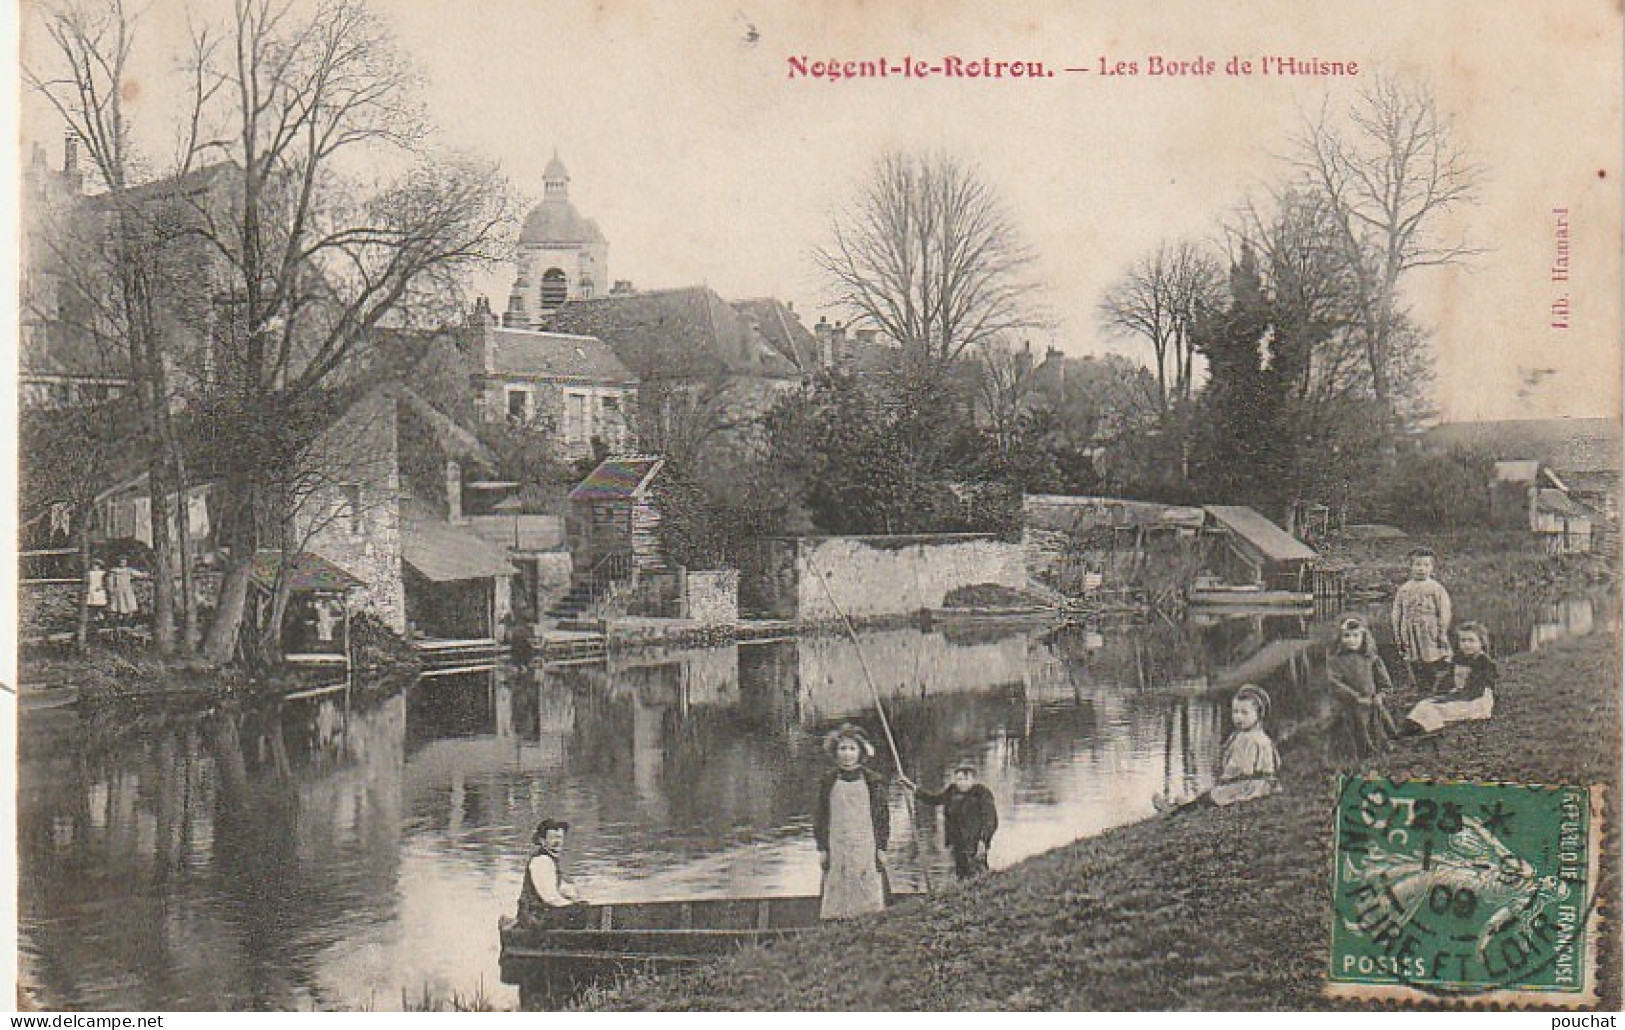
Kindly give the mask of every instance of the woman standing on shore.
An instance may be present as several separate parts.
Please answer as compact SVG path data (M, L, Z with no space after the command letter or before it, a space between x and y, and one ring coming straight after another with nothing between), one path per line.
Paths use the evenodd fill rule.
M848 722L827 736L824 747L834 756L835 766L821 778L814 811L814 832L823 873L821 919L839 919L885 908L884 854L889 842L890 815L885 778L862 764L876 752L862 729Z

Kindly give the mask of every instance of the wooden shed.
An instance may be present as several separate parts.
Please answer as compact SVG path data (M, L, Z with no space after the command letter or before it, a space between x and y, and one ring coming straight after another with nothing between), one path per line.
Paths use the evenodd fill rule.
M360 580L320 556L306 550L285 563L281 550L258 550L250 571L250 622L257 627L264 624L273 609L275 592L279 579L286 581L288 599L279 637L285 661L295 664L349 664L350 636L350 595L362 585Z
M1208 570L1227 584L1257 586L1267 589L1300 591L1308 589L1308 574L1318 557L1318 553L1249 506L1209 505L1204 507L1207 518L1204 534L1209 540L1206 557Z
M567 537L576 577L622 579L637 573L663 570L666 566L658 534L660 516L652 495L652 486L665 461L660 456L630 455L608 458L568 494Z
M1592 550L1593 512L1572 500L1564 490L1543 487L1536 492L1529 515L1530 527L1543 542L1548 554L1587 553Z

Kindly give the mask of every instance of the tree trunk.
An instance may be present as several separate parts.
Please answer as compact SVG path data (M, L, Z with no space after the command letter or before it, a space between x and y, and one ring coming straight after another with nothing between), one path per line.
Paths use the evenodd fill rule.
M238 636L245 614L252 557L251 553L240 559L235 553L220 585L216 611L204 644L204 656L212 663L219 666L231 664L236 657Z
M152 633L154 646L159 655L173 654L175 642L174 609L174 588L175 558L170 530L171 501L174 496L174 487L170 480L168 460L162 452L161 435L156 426L157 419L148 411L149 440L159 445L155 456L148 464L149 518L154 558L153 579L153 610Z
M199 632L196 592L194 582L194 562L189 520L190 507L189 484L182 450L175 436L172 422L166 417L164 421L166 432L166 456L171 466L171 474L177 486L177 549L180 567L182 627L179 642L181 652L186 655L196 654Z
M219 590L216 610L204 644L204 655L213 665L231 664L237 657L239 634L246 615L250 573L258 547L258 521L256 516L259 494L253 473L239 462L229 469L221 494L222 519L221 536L228 543L229 559Z
M79 539L78 545L80 560L79 564L82 588L80 597L75 639L77 649L82 652L87 648L90 625L89 584L88 576L91 566L91 550L88 526L88 506L85 512L75 512L75 529Z

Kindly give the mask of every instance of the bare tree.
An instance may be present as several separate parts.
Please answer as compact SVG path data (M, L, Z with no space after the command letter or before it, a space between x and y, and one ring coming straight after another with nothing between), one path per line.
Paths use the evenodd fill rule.
M1475 200L1482 172L1456 138L1449 118L1439 112L1434 96L1425 87L1379 74L1363 91L1344 122L1333 118L1325 106L1301 131L1295 164L1323 195L1351 282L1355 332L1361 346L1376 397L1393 414L1395 406L1396 345L1403 331L1404 314L1400 300L1402 279L1416 268L1456 263L1479 252L1464 240L1443 240L1438 223L1448 211Z
M1121 334L1143 336L1152 347L1159 389L1158 407L1165 414L1173 402L1189 401L1193 388L1194 336L1192 330L1201 314L1219 304L1224 278L1217 260L1191 241L1160 244L1156 251L1137 260L1101 301L1098 314L1106 327Z
M28 84L62 119L76 145L83 145L90 167L105 192L86 201L76 197L61 229L49 242L62 286L74 301L49 314L61 330L120 352L129 374L147 453L154 557L154 643L161 654L177 647L175 578L178 570L183 624L178 643L189 650L196 636L196 613L186 516L186 469L172 415L173 390L166 361L170 348L164 320L186 277L169 251L175 229L170 209L133 189L137 165L124 108L126 70L135 48L137 17L119 0L70 0L42 11L43 32L48 41L46 67L25 69ZM184 132L177 177L186 175L197 138ZM207 101L209 92L200 89L194 99L199 105Z
M306 14L286 0L237 0L221 46L197 43L191 68L201 124L209 131L198 152L231 168L221 190L200 195L192 204L192 229L208 246L226 287L222 302L229 306L215 367L223 424L236 428L226 445L227 494L240 508L228 521L231 557L206 649L211 660L229 662L235 651L253 556L283 524L304 440L271 426L302 423L323 390L348 374L373 331L428 294L454 288L460 271L502 256L501 241L514 220L510 197L494 168L459 159L430 160L422 147L427 136L412 99L413 77L376 19L357 0L321 0ZM362 191L341 176L347 160L377 160L390 152L416 159L405 175L382 189Z
M1000 337L982 342L978 348L978 400L1001 458L1008 458L1019 436L1022 420L1037 387L1037 367L1029 345L1018 348Z
M879 159L852 204L832 220L830 243L813 255L832 283L835 300L897 341L910 365L920 371L943 370L973 346L999 335L1036 327L1042 322L1035 306L1036 286L1030 277L1034 260L993 187L971 167L950 156L891 153Z

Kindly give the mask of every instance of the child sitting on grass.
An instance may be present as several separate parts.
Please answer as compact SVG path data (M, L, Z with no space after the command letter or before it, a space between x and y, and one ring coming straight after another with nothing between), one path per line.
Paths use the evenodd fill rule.
M1419 701L1406 716L1405 736L1437 732L1450 723L1492 718L1497 668L1489 653L1489 634L1479 622L1465 622L1458 629L1456 652L1451 661L1450 692Z
M1225 744L1218 782L1208 791L1192 798L1172 800L1158 793L1152 800L1157 812L1172 814L1198 807L1225 806L1270 795L1278 791L1279 755L1273 742L1262 726L1270 704L1269 694L1255 684L1245 684L1236 691L1231 704L1231 717L1236 731Z
M1332 728L1333 754L1340 759L1362 761L1388 750L1390 738L1397 733L1384 703L1384 694L1393 692L1393 684L1386 667L1378 654L1374 639L1364 621L1358 617L1349 617L1341 623L1338 647L1327 661L1326 672L1336 705L1336 713Z

